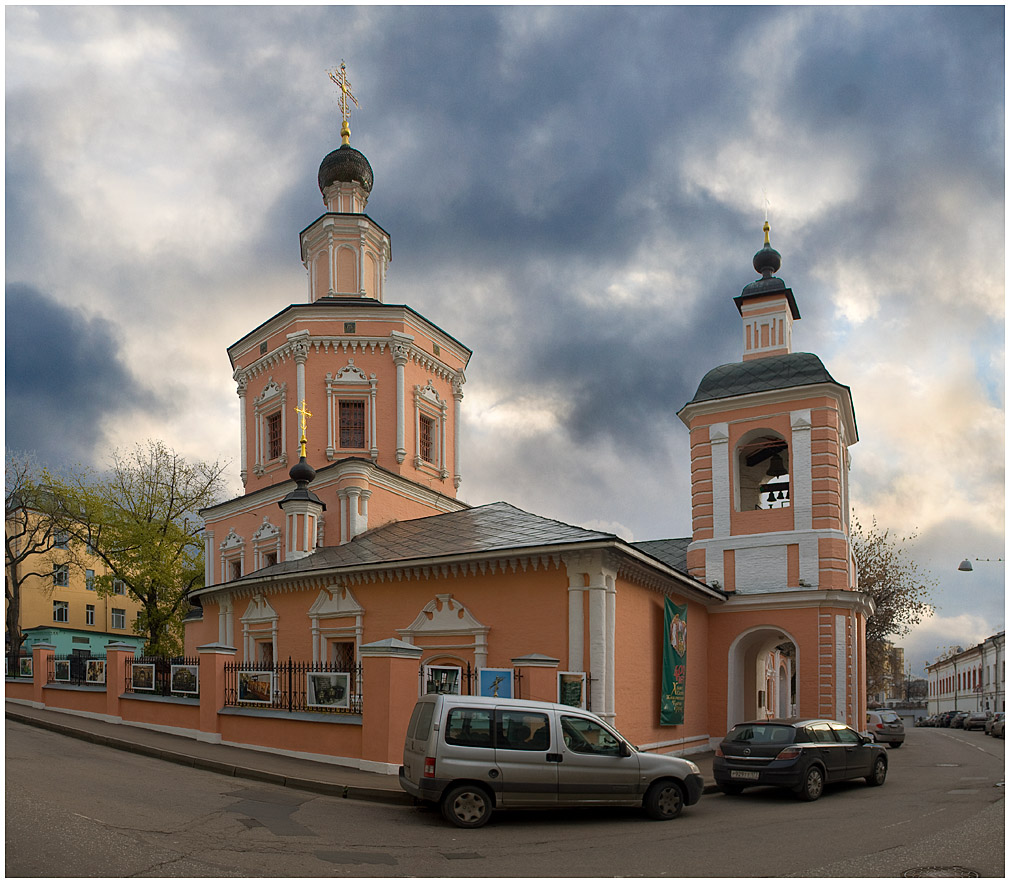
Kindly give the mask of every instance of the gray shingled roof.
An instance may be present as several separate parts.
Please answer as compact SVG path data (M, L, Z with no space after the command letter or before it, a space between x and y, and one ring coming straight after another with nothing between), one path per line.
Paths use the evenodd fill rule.
M687 548L692 539L688 538L677 538L646 541L632 543L633 547L683 573L687 574Z
M404 561L588 542L615 540L615 535L585 529L528 513L504 502L499 502L464 510L397 522L373 529L342 545L322 547L310 556L276 564L256 572L257 578L336 568L395 563Z
M788 353L719 366L709 371L702 380L694 397L689 404L770 390L822 383L831 383L848 390L834 380L816 355L809 353Z

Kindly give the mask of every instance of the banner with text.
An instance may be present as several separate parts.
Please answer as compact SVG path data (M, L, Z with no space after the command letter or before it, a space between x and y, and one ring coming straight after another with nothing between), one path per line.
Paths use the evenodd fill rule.
M684 723L686 680L687 605L676 605L668 597L665 602L662 685L660 716L660 725L678 725Z

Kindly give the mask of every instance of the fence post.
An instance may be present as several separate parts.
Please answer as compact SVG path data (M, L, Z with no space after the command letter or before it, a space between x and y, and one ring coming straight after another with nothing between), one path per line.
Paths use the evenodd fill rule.
M126 675L127 667L134 657L135 649L132 644L116 642L106 645L106 714L117 719L121 719L120 708L120 696L125 691Z
M511 659L512 665L523 670L526 691L527 695L516 698L531 699L541 701L558 702L557 672L560 660L541 654L534 653Z
M43 700L43 690L48 681L48 673L50 664L55 652L56 647L52 644L42 642L33 644L32 648L33 700L32 705L37 708L44 708L45 704Z
M197 647L200 661L199 676L200 727L201 735L197 736L198 741L219 743L221 739L218 715L220 710L224 707L225 691L225 665L237 655L237 649L220 643L213 643Z
M362 700L362 759L367 770L369 762L374 762L376 771L387 771L386 765L401 765L406 728L418 696L417 669L422 649L397 639L385 640L363 645L359 649L363 670L363 683L365 694Z

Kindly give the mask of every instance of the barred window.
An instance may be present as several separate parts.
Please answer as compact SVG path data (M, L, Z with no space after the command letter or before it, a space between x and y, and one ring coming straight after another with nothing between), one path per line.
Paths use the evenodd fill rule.
M68 612L69 606L68 602L62 601L53 601L53 622L68 622Z
M126 629L126 613L125 609L112 608L111 613L111 627L117 629Z
M267 428L267 438L268 458L272 460L280 458L282 449L281 414L279 411L267 416L266 420Z
M434 443L435 421L431 418L423 414L419 416L419 455L421 459L429 463L435 463L435 445Z
M339 400L339 445L341 449L352 448L365 448L365 404L364 400Z

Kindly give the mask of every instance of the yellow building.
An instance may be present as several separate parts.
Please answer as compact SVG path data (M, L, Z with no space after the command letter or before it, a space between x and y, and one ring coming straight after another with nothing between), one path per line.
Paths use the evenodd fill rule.
M25 581L21 584L19 625L24 637L21 653L30 655L32 645L42 642L54 644L56 655L104 655L106 645L115 642L133 643L140 652L145 640L132 630L142 604L130 596L122 582L115 585L113 594L98 594L95 580L108 572L95 557L87 554L73 556L66 534L57 533L47 549L12 565L8 556L7 566L16 568ZM24 523L25 517L22 509L8 516L8 534L17 533L17 522Z

